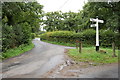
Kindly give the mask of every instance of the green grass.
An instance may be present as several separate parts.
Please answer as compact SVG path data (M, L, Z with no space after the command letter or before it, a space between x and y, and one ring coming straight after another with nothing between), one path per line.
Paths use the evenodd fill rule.
M83 53L79 53L77 49L71 49L69 50L68 55L76 61L87 62L102 63L102 64L105 63L113 63L118 62L118 57L112 57L112 48L110 47L106 48L100 47L100 50L103 50L107 52L106 54L97 52L95 51L95 47L91 46L92 45L83 44L84 49L83 47L82 52ZM75 47L76 45L75 44L65 43L51 41L43 40L41 41L47 42L53 44L61 45L66 46ZM116 48L116 55L119 56L118 54L118 50Z
M16 48L7 50L6 52L2 53L2 58L3 60L6 59L16 56L17 56L32 49L34 46L34 44L32 43L28 45L22 45Z
M77 49L70 49L68 53L68 57L69 55L73 60L83 62L87 62L102 63L114 63L118 62L118 57L112 57L112 49L106 48L100 48L100 49L105 51L108 53L104 53L96 52L94 47L90 47L88 48L84 48L82 49L82 53L79 53ZM116 55L118 56L118 51L116 51Z

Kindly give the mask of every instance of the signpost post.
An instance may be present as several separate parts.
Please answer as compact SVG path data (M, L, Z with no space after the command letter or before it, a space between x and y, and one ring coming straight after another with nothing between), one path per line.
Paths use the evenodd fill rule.
M99 51L99 30L98 23L104 23L104 21L103 20L99 20L97 16L96 19L90 18L90 21L95 22L97 23L95 24L91 24L91 27L96 27L96 51Z

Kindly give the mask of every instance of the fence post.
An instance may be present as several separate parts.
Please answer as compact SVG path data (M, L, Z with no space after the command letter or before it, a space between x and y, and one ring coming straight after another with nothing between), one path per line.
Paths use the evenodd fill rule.
M82 53L82 42L79 42L79 53Z
M76 39L76 47L78 50L79 43L78 39L77 41Z
M118 56L115 54L115 42L113 42L112 45L113 51L113 55L111 56L116 57Z

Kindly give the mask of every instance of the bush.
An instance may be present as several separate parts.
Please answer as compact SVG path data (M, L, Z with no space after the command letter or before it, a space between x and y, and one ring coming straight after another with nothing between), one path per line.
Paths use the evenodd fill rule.
M34 39L36 35L35 33L31 33L32 40L33 39Z
M8 49L14 48L20 46L22 44L29 44L31 41L31 28L29 24L25 22L25 23L18 24L13 26L8 26L10 25L3 24L2 33L2 51L4 52Z
M84 30L84 31L79 33L75 33L70 31L61 31L47 32L41 35L40 36L41 40L45 40L58 42L71 43L75 44L76 42L76 40L82 41L83 45L95 45L96 41L96 31L92 29L86 29L88 30ZM111 46L113 41L116 41L115 35L117 34L112 31L108 30L101 30L100 33L100 45L103 46L108 47L106 46L110 47Z
M45 33L45 31L39 31L37 34L39 35Z
M45 33L45 31L40 31L36 33L35 37L40 37L41 34Z
M27 44L31 43L31 26L26 22L21 24L20 24L22 28L23 37L22 40L23 44Z
M110 30L101 30L100 33L100 45L103 46L108 47L112 46L112 43L115 42L115 37L116 33Z
M96 31L92 29L88 29L82 32L82 39L84 43L92 45L95 45L96 37Z
M15 46L15 41L16 43L15 38L15 34L13 30L13 26L3 25L2 31L3 29L2 34L2 50L4 51L10 48L16 47Z
M118 46L120 50L120 33L116 33L115 36L115 42L116 46Z
M61 31L47 32L43 34L40 36L41 40L43 39L44 40L53 41L60 42L71 43L75 43L77 39L78 40L81 41L89 43L87 44L91 44L93 41L94 43L93 38L94 36L95 38L95 31L90 29L91 30L87 30L83 32L79 33L75 33L71 31Z

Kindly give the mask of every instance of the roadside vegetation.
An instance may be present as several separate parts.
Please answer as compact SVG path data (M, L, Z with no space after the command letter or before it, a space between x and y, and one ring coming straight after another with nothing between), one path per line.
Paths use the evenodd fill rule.
M35 37L39 37L42 39L41 40L52 43L57 44L68 46L75 46L77 40L81 41L83 43L83 47L90 47L95 46L95 28L91 28L90 25L95 23L90 22L90 18L96 18L94 17L98 16L98 18L103 20L106 22L102 24L100 24L99 33L100 31L100 46L103 47L107 48L108 47L112 47L112 43L115 42L115 44L116 48L120 50L120 25L118 21L120 20L120 16L118 16L120 11L120 3L110 2L111 3L105 2L104 3L98 2L89 2L84 5L83 10L81 10L77 12L71 12L71 11L63 13L62 11L49 12L45 13L42 9L43 9L43 6L36 2L9 2L6 2L2 3L2 38L0 41L2 41L2 46L0 46L0 49L3 53L3 58L7 58L12 57L29 50L32 48L31 42ZM43 28L47 32L45 33L44 31L40 31L40 28ZM19 50L23 49L24 47L24 51L22 52ZM25 46L20 46L22 45L27 45L25 49Z
M43 12L42 10L43 6L36 2L5 2L3 3L2 4L2 37L1 42L2 40L2 46L0 46L0 50L2 51L1 56L4 60L5 59L12 57L17 56L22 53L23 53L32 49L34 45L32 43L32 39L34 39L36 35L39 31L39 28L41 24L42 18L41 20L42 16L42 12Z
M117 63L118 61L118 49L116 45L116 53L117 57L112 57L113 55L113 51L111 42L112 44L113 40L116 44L117 42L117 38L116 36L117 34L110 30L104 31L106 30L101 30L100 33L100 44L101 42L100 47L101 45L100 50L102 52L96 52L94 45L95 47L95 30L91 29L87 29L82 32L77 33L70 31L59 31L47 32L43 34L40 36L41 40L49 43L60 45L67 46L76 47L76 40L78 40L82 42L82 54L81 52L80 54L78 49L72 49L68 50L68 54L67 55L73 59L73 60L83 62L93 63L93 65L103 64L108 63Z
M107 3L109 2L100 3L102 2L89 2L84 5L83 10L78 11L77 13L75 12L71 12L71 11L63 13L64 12L58 11L45 13L45 15L43 15L47 18L43 21L44 26L44 30L46 30L46 33L44 33L41 35L40 36L41 40L46 42L60 45L71 46L76 46L76 42L77 40L81 42L82 42L82 48L83 46L82 53L80 54L77 49L73 49L69 50L68 55L72 58L77 61L88 61L98 63L112 63L117 62L118 58L118 49L120 52L120 25L118 21L120 20L120 13L117 11L120 11L120 2L117 3L113 2ZM99 19L104 20L104 22L103 24L99 24L99 31L100 41L99 39L101 49L106 51L108 53L102 53L96 52L93 46L95 46L96 38L96 28L92 27L90 27L91 24L95 24L94 22L90 22L90 18L96 18L97 15ZM113 53L112 48L112 43L116 43L115 44L116 53L117 57L112 57Z
M94 46L96 41L95 40L96 34L94 29L88 29L81 32L77 33L76 33L72 31L58 31L48 32L41 34L40 39L41 37L41 40L52 43L57 44L68 46L76 46L76 40L78 40L82 42L83 46L83 47L87 47ZM100 46L105 47L112 47L112 42L114 41L116 44L118 39L117 37L117 33L112 32L114 31L109 30L105 31L107 30L100 30Z
M7 59L15 56L19 56L21 54L30 50L35 46L33 45L35 44L31 43L28 45L24 45L26 44L21 45L18 47L11 49L7 50L7 51L2 53L2 57L1 55L0 58L4 59L2 60Z
M60 43L65 43L75 44L75 41L78 40L83 42L83 46L86 45L86 46L88 45L95 46L95 38L96 34L95 33L96 31L95 27L90 27L91 24L95 24L94 22L90 22L90 18L96 18L97 15L99 17L97 18L104 20L104 22L103 24L99 24L100 40L100 46L105 47L112 47L112 43L115 42L116 48L118 48L120 51L120 26L119 22L120 16L118 16L120 13L118 12L120 7L120 2L117 3L113 2L107 3L109 2L100 3L102 2L89 2L84 5L83 10L81 10L77 12L71 12L71 11L63 13L62 11L48 12L44 14L44 18L45 16L46 18L47 19L43 20L44 28L45 31L46 29L46 33L40 36L42 41L43 40L50 41Z
M104 48L99 48L102 50L106 51L106 53L102 52L97 52L95 51L95 47L86 47L88 48L84 48L82 49L82 53L80 53L79 54L78 49L71 49L69 50L67 55L73 59L73 60L82 62L86 62L93 63L93 65L101 64L110 63L117 63L118 61L118 50L116 50L116 53L117 57L112 57L113 53L112 49Z

